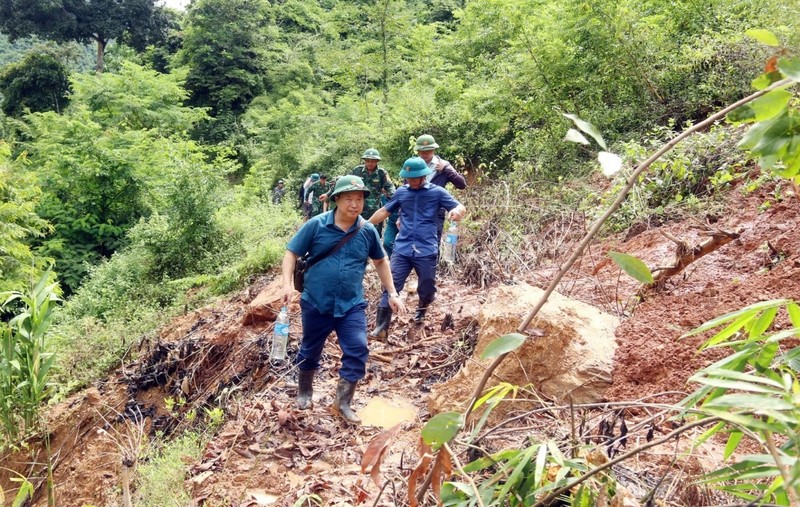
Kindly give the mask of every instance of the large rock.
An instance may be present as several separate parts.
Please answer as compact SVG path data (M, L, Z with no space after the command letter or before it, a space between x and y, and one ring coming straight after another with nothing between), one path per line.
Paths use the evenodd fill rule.
M267 285L246 308L240 324L247 326L261 324L275 321L282 305L282 278L278 277Z
M487 388L497 384L499 380L520 386L530 385L541 395L558 402L568 401L570 395L575 403L602 402L605 389L610 385L616 344L614 334L618 319L590 305L567 298L554 292L528 328L541 330L545 336L529 336L521 347L507 356L487 384ZM429 409L432 414L447 410L464 411L490 360L480 360L480 354L490 342L505 334L515 332L518 326L544 294L543 290L524 284L512 286L501 286L491 291L478 316L480 330L474 360L468 361L458 374L448 381L435 387L429 399ZM515 403L514 408L524 408Z

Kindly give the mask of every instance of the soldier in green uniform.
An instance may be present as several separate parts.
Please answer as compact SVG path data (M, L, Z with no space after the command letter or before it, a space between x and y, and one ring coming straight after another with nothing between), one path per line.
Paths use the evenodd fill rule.
M325 210L325 200L319 198L328 193L331 189L327 182L327 176L320 173L319 180L313 183L306 191L306 199L310 206L309 218L319 215Z
M377 164L381 159L379 151L373 148L366 149L361 157L363 163L352 170L350 174L360 177L363 181L365 185L371 192L369 197L365 198L364 209L361 216L368 220L372 215L376 211L382 207L381 196L384 195L388 200L392 197L395 191L395 187L386 170ZM383 223L375 225L380 235L382 231Z
M386 170L377 164L381 159L379 151L373 148L368 148L362 155L362 164L352 169L349 174L357 176L362 179L367 189L370 189L370 195L365 198L364 209L361 215L367 221L374 212L382 207L381 196L385 196L387 200L391 198L395 191L395 187ZM383 226L383 222L375 226L380 236ZM328 200L328 195L321 196L325 202Z

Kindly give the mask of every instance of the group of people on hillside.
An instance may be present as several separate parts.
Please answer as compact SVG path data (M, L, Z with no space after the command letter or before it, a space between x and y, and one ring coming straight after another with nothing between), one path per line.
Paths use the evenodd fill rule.
M437 144L433 136L425 134L417 138L415 149L419 155L406 160L398 176L405 182L397 189L387 171L379 166L380 152L372 147L363 152L361 164L326 188L327 178L321 174L311 174L309 184L303 192L303 203L310 204L309 218L289 242L282 262L283 302L288 305L294 290L293 275L297 259L305 255L313 264L307 272L300 302L303 334L296 362L298 369L297 407L304 410L312 406L313 382L327 337L335 330L343 353L333 408L349 423L361 423L350 406L358 383L365 375L369 349L363 280L368 260L372 260L383 288L376 315L376 327L368 334L371 338L386 342L393 314L405 315L406 308L399 294L412 270L417 273L419 301L414 322L422 323L429 307L436 297L435 280L440 243L445 217L458 222L465 214L467 209L444 188L448 182L461 189L466 188L466 180L450 163L436 155ZM329 204L334 209L325 211Z

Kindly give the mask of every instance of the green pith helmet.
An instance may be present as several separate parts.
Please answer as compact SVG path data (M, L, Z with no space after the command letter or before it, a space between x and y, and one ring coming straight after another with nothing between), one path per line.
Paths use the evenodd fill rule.
M418 137L416 141L415 150L418 151L424 151L433 150L439 148L439 146L432 135L425 134Z
M310 175L310 179L313 181L316 181L320 179L320 177L318 173L313 173Z
M413 157L408 159L404 162L403 167L400 172L400 178L414 178L423 177L433 172L433 169L429 168L425 161L418 157Z
M382 160L380 154L378 150L374 148L370 148L366 150L365 150L361 157L362 160Z
M343 176L338 178L333 192L329 196L329 198L333 198L339 194L354 191L360 191L364 192L364 196L365 198L369 196L371 192L366 187L360 177L351 175Z

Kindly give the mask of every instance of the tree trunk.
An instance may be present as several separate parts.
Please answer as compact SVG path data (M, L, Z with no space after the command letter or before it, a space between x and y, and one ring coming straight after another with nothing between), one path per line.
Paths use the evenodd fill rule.
M97 41L96 69L96 73L101 74L104 70L104 57L105 49L107 44L107 40L101 36L92 37Z

